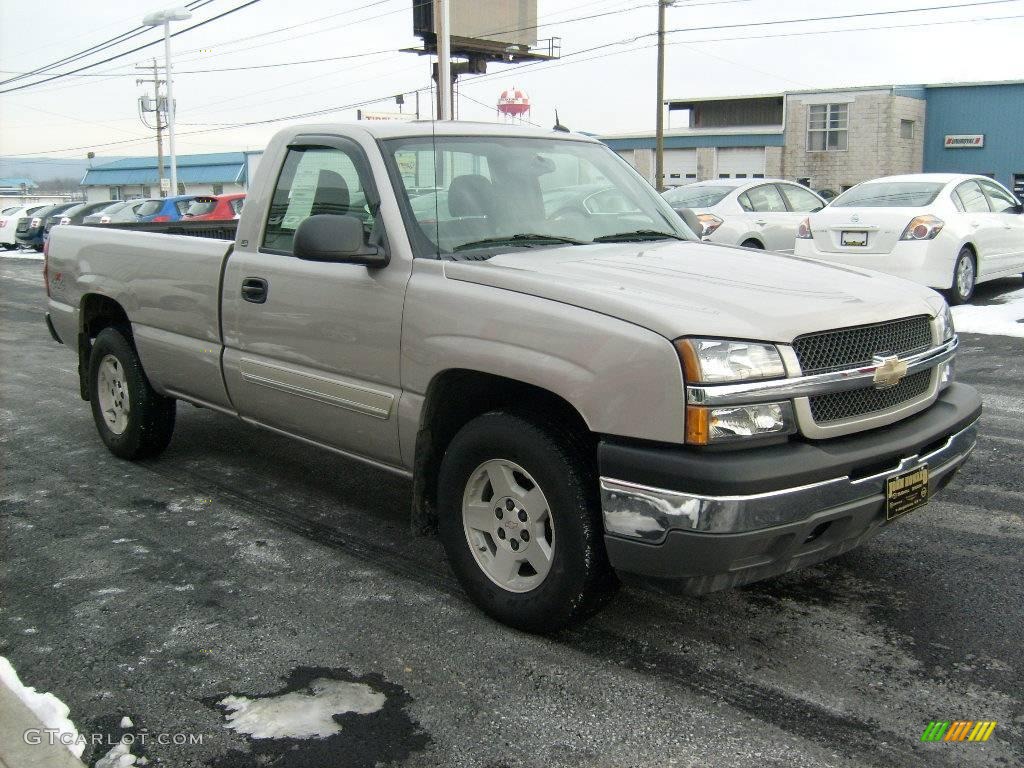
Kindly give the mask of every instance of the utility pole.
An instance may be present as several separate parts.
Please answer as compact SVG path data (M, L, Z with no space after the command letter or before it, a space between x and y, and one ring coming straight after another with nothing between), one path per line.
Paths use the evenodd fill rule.
M449 16L449 0L434 0L433 4L434 18L434 27L437 45L438 67L437 73L438 91L438 117L442 120L452 120L452 87L450 53Z
M160 85L165 82L160 79L158 63L155 57L152 64L153 80L137 79L136 84L152 82L154 87L154 103L156 119L157 149L158 190L160 195L164 194L163 190L164 182L163 139L162 134L165 124L161 119L161 106Z
M664 190L664 104L665 46L666 7L674 0L658 0L657 67L657 87L656 140L655 175L655 187L660 192Z

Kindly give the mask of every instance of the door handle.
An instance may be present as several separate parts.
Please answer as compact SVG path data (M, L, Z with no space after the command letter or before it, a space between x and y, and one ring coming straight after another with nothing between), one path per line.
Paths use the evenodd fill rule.
M767 223L766 220L760 219L754 221L754 223L758 225L763 226Z
M268 283L265 279L256 277L248 277L243 279L241 286L241 295L244 300L253 303L261 304L266 302L269 288Z
M975 221L972 221L968 224L972 227L977 227L980 225L979 222Z

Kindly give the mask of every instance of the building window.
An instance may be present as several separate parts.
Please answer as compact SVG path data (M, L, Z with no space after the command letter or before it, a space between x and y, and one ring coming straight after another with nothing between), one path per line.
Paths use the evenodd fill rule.
M111 186L109 189L109 200L121 200L121 187L117 186Z
M846 151L848 147L848 104L823 104L810 106L808 114L808 151Z
M903 119L900 122L900 139L913 140L915 133L915 121Z
M151 197L151 187L148 185L143 185L141 188L141 193L144 198L148 198Z
M212 195L219 195L223 194L223 184L212 184Z

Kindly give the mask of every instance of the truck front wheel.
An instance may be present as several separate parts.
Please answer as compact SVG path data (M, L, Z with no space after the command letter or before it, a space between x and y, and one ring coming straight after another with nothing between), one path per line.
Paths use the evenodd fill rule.
M584 450L567 431L535 423L516 415L493 411L472 420L456 434L446 451L439 471L439 535L458 579L474 603L496 620L525 631L547 633L575 624L597 611L614 592L617 582L605 554L596 476Z
M175 422L175 400L164 397L155 392L145 374L135 349L120 329L110 327L100 331L90 353L89 383L91 408L100 437L111 452L122 458L132 460L154 457L162 452L170 442Z

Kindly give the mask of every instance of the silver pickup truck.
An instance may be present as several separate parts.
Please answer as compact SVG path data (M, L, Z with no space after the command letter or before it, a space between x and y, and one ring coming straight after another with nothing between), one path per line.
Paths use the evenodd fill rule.
M975 445L981 401L973 389L953 381L957 339L947 306L938 293L895 278L758 251L700 243L683 221L629 165L597 141L571 134L489 125L420 122L305 125L282 130L270 143L249 194L234 241L97 227L58 226L51 233L45 265L51 333L78 353L81 388L106 447L124 459L154 457L171 441L177 400L208 408L412 479L413 530L438 531L455 572L474 603L500 621L531 631L551 631L582 619L602 605L623 578L693 595L744 584L830 558L864 542L945 487Z

